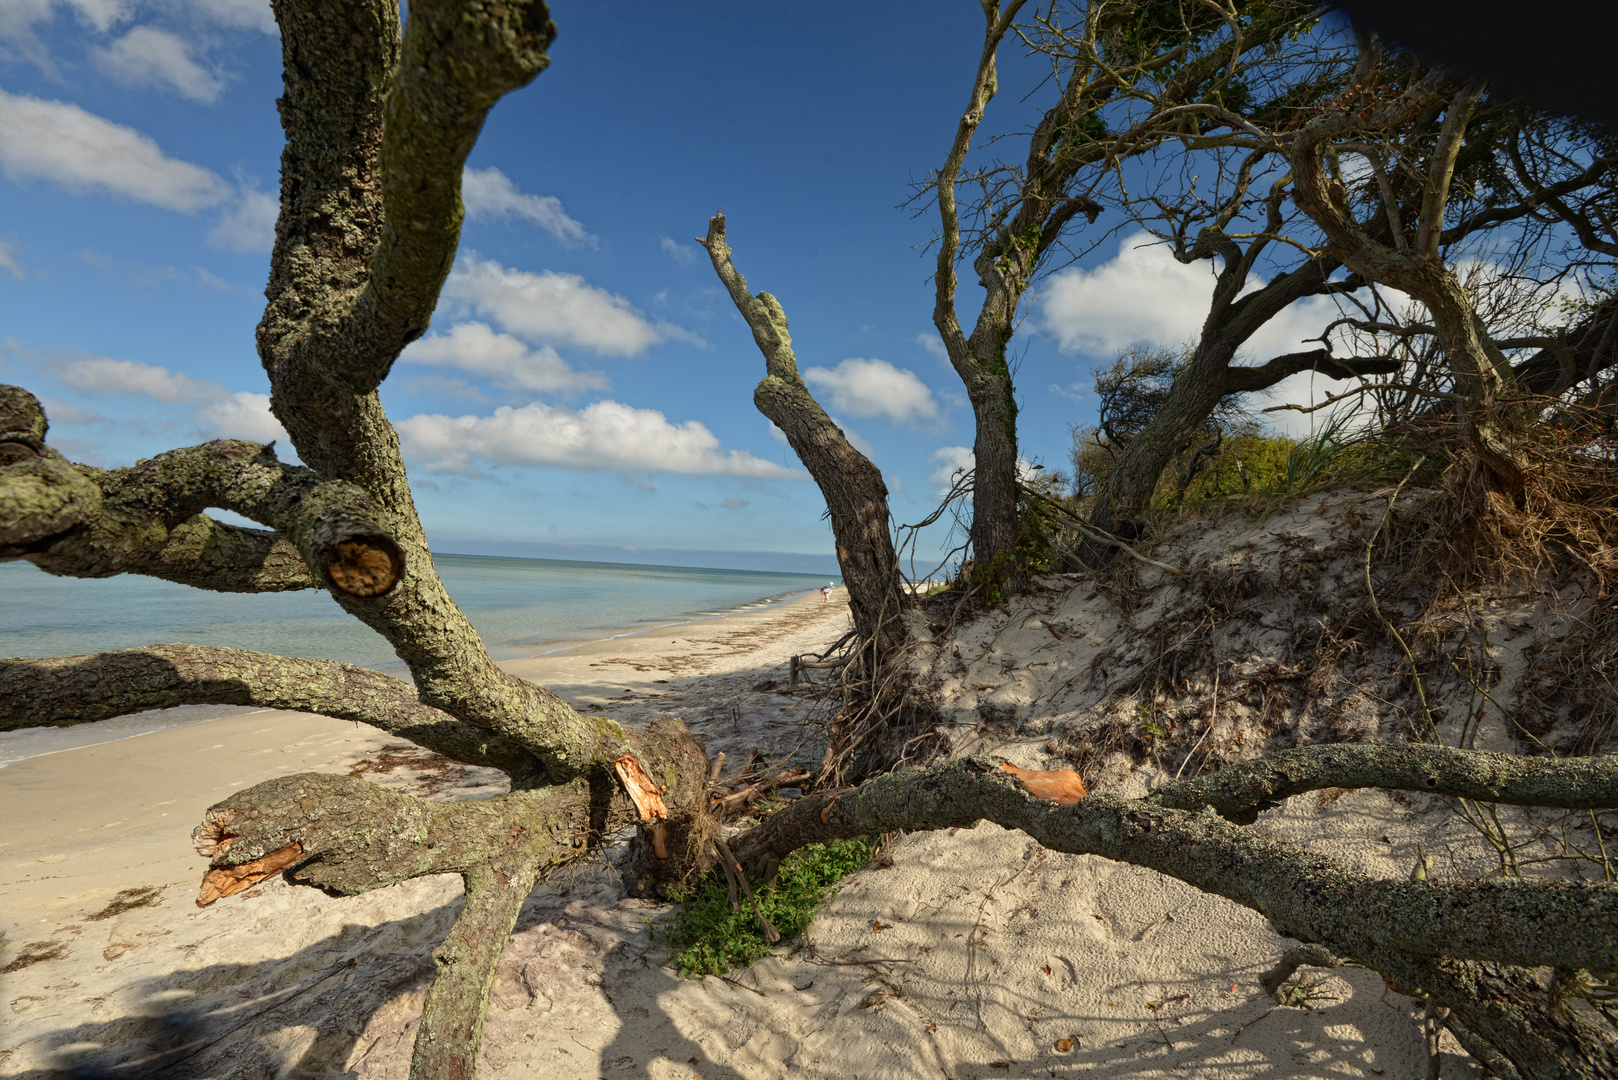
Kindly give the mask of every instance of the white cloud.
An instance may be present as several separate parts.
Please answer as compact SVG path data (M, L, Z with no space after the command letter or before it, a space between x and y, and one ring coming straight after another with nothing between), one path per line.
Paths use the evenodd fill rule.
M481 169L465 168L462 180L462 197L467 217L474 220L481 219L518 217L531 222L546 230L564 247L596 246L597 242L578 221L569 216L557 197L525 194L498 168Z
M1149 234L1138 233L1123 240L1116 258L1090 271L1075 268L1058 272L1047 284L1040 302L1043 328L1055 336L1062 351L1108 356L1134 344L1177 345L1197 340L1206 319L1214 285L1213 264L1204 260L1190 265L1178 263L1164 245L1152 246ZM1289 306L1251 337L1241 352L1263 363L1274 356L1319 347L1303 339L1316 337L1339 313L1330 297L1310 297ZM1251 275L1245 293L1262 288L1266 280Z
M926 351L938 359L948 362L949 358L947 349L936 331L924 331L917 334L914 341Z
M266 394L244 391L239 391L220 398L198 409L196 415L212 437L244 440L263 443L274 441L282 443L290 450L292 446L289 436L270 411L270 398Z
M15 244L7 242L0 242L0 268L8 272L14 280L21 280L26 276L25 271L16 255L17 248Z
M90 50L93 60L103 73L126 86L156 86L170 90L189 100L205 103L213 103L224 88L224 80L218 73L204 68L193 59L188 43L176 35L147 26L134 28L109 46Z
M1093 270L1069 269L1052 276L1041 300L1042 327L1055 336L1062 350L1103 357L1135 344L1174 346L1198 340L1211 300L1214 278L1207 261L1189 265L1177 263L1165 246L1144 246L1151 238L1140 232L1122 242L1118 256ZM1333 298L1317 296L1295 302L1264 325L1243 345L1238 362L1264 363L1276 356L1319 348L1317 337L1340 313ZM1276 400L1292 400L1311 377L1306 373L1289 379L1271 391ZM1345 332L1332 335L1336 356L1356 355ZM1316 401L1321 389L1339 391L1347 385L1315 375ZM1050 388L1070 398L1083 389L1077 383L1064 388ZM1262 288L1266 280L1251 276L1245 293ZM1384 291L1397 302L1402 295Z
M419 339L404 350L400 357L402 361L430 366L453 367L475 374L490 377L505 385L540 392L559 392L607 389L611 384L609 378L602 372L575 370L549 345L532 350L516 337L498 333L482 322L462 322L454 325L447 334L435 334Z
M0 92L0 171L13 181L43 179L73 191L100 190L124 198L186 213L223 202L230 195L230 186L211 170L165 156L153 140L129 127L115 124L71 104Z
M214 247L241 252L267 252L273 248L280 205L278 197L249 186L243 186L235 202L227 208L207 237L208 243Z
M694 262L696 257L691 245L681 244L670 236L662 235L659 239L661 249L683 267Z
M93 394L116 393L136 394L165 402L209 401L223 397L227 392L216 383L195 378L157 365L79 354L78 358L52 363L49 369L60 381L82 392Z
M33 35L34 26L49 19L52 13L52 0L0 0L0 40L34 47Z
M53 426L60 424L77 424L114 423L110 419L92 410L67 401L48 396L41 396L39 400L44 409L49 422Z
M269 395L247 391L229 392L224 386L155 365L82 354L39 357L35 362L66 385L86 394L133 394L166 403L199 403L194 415L208 437L242 439L260 442L279 441L291 448L290 438L269 410ZM88 423L103 419L100 415L54 398L48 416L66 423Z
M834 368L809 367L803 374L805 381L828 396L832 408L861 417L884 417L900 424L939 419L940 410L931 390L912 372L878 359L848 358Z
M73 8L80 21L101 33L105 33L127 17L132 5L124 0L67 0L69 6Z
M973 448L965 446L945 446L934 451L930 457L940 465L928 478L928 484L938 489L939 495L946 494L959 474L974 469L975 459Z
M270 35L279 32L268 0L192 0L192 7L205 18L222 26L257 30Z
M1123 239L1117 257L1091 270L1072 268L1054 274L1043 289L1040 303L1043 328L1054 336L1063 351L1101 355L1113 353L1136 343L1176 345L1196 338L1206 317L1214 280L1209 263L1179 264L1164 246L1148 246L1152 239L1143 232Z
M738 450L722 450L716 436L697 420L672 425L661 412L635 408L613 401L601 401L576 411L535 402L519 408L503 406L487 417L420 414L396 423L407 454L434 471L471 472L474 457L498 464L734 476L775 479L801 477L799 473Z
M682 329L667 323L652 323L626 299L588 284L581 276L548 271L537 273L506 268L498 263L471 255L458 260L442 292L447 299L462 302L508 331L533 342L576 345L604 355L633 356L664 340L680 338L700 344L700 340Z

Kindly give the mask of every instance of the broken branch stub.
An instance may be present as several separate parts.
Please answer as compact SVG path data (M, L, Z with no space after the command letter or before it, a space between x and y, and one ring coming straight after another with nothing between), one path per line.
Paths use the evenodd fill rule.
M405 559L399 545L376 524L351 518L335 518L318 522L311 538L311 548L321 572L333 589L347 597L363 600L376 600L386 598L404 577Z
M650 777L638 759L632 754L625 753L613 762L614 771L625 791L634 805L642 823L647 824L667 818L668 812L659 787Z
M1067 769L1041 771L1023 769L1004 761L1000 768L1014 777L1022 788L1034 797L1054 802L1062 806L1071 806L1089 794L1078 772Z
M210 869L205 875L196 900L196 907L206 907L220 899L236 894L293 865L303 858L304 850L301 844L294 841L258 859L233 866Z

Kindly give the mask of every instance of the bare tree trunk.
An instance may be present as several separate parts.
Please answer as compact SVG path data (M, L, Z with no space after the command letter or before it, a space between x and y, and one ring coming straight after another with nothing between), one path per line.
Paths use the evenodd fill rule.
M613 827L638 824L634 886L656 892L701 871L709 857L705 753L677 721L632 733L605 719L583 717L553 694L499 670L435 573L394 432L376 393L402 348L425 331L459 242L461 170L490 107L543 70L555 30L542 0L491 7L464 0L417 0L401 33L398 5L387 0L275 0L284 58L282 204L258 345L278 416L308 468L281 465L267 446L226 441L172 451L130 469L100 470L70 464L45 443L46 418L31 394L0 389L0 558L25 558L54 573L93 578L132 571L217 590L254 592L325 587L343 608L382 634L408 666L415 685L346 666L241 651L178 646L0 665L0 728L90 721L158 705L213 702L275 705L356 718L463 761L498 766L513 778L510 796L451 807L384 793L363 781L294 776L249 789L213 809L199 839L212 862L199 902L211 903L275 872L348 894L431 873L459 872L468 885L467 905L441 952L411 1075L421 1080L471 1076L491 977L520 902L537 880L585 855ZM205 510L233 509L274 532L220 525Z
M827 503L838 557L859 639L874 651L869 659L878 662L903 646L909 636L902 616L908 604L893 543L886 487L879 469L852 445L811 394L799 374L784 310L772 294L749 295L746 280L732 263L723 213L711 217L706 237L698 241L708 252L716 272L750 329L766 363L766 375L754 392L755 405L784 435L819 487Z
M1363 277L1400 289L1427 307L1454 383L1453 403L1464 439L1485 467L1491 488L1515 500L1526 485L1525 465L1499 423L1495 406L1512 373L1496 349L1492 356L1471 296L1439 253L1444 213L1456 158L1484 85L1475 81L1444 99L1445 73L1433 72L1385 103L1360 106L1356 94L1372 95L1379 89L1369 82L1369 72L1381 55L1372 47L1362 54L1361 71L1366 73L1366 85L1355 87L1339 106L1302 125L1291 144L1296 205L1325 232L1330 252ZM1421 208L1414 238L1396 237L1394 245L1380 243L1352 216L1343 182L1328 177L1325 161L1331 139L1395 128L1439 103L1445 107L1445 117L1423 179Z
M1227 396L1262 391L1299 372L1312 371L1336 380L1398 371L1399 362L1386 357L1335 359L1324 349L1286 354L1257 367L1231 367L1240 348L1261 328L1294 302L1328 288L1331 275L1341 264L1333 258L1311 259L1251 294L1240 296L1264 241L1255 242L1244 252L1232 240L1203 238L1181 261L1195 261L1204 246L1217 250L1224 263L1216 282L1209 313L1191 360L1179 374L1159 412L1120 451L1108 484L1092 508L1090 522L1107 533L1134 532L1126 527L1147 511L1163 470ZM1092 545L1086 553L1098 558L1110 558L1113 553ZM1279 228L1278 214L1272 214L1272 227Z
M1009 588L1020 587L1023 577L1018 550L1021 525L1019 514L1019 457L1016 422L1018 412L1011 372L1006 362L1003 343L988 360L971 360L964 375L975 421L971 548L977 571L997 578L1004 577Z

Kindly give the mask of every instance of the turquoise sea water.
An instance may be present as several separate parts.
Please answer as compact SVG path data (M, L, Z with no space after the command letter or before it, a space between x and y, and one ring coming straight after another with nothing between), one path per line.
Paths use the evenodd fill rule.
M129 574L102 580L57 578L21 561L0 563L0 658L65 656L162 643L208 644L353 663L403 676L404 667L385 640L343 612L325 592L248 595L217 594ZM433 557L446 588L477 629L494 659L537 655L587 641L793 599L827 583L810 575L440 554ZM170 710L66 730L0 733L0 765L38 754L208 719L223 713L212 706Z

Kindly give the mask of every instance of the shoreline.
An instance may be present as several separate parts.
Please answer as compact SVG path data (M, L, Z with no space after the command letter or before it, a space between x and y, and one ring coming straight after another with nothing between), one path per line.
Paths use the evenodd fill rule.
M133 738L189 728L268 710L256 707L219 705L148 710L89 724L64 727L43 726L0 732L0 773L24 762L69 751L127 741ZM607 626L591 628L581 633L606 635L525 643L514 648L523 650L519 656L502 656L506 649L484 645L497 666L566 655L578 649L634 638L661 631L698 626L735 617L784 610L798 603L808 603L816 592L795 590L726 609L690 613L648 625ZM408 680L410 674L403 663L397 660L368 669ZM101 725L120 725L145 729L98 738L85 739ZM218 711L218 715L196 718L172 718L166 714L199 709ZM41 744L43 748L11 757L8 749L31 742ZM112 732L115 728L100 728L100 732ZM136 717L149 717L137 723ZM531 651L537 645L542 651Z
M122 889L150 886L164 890L164 906L187 910L205 864L192 849L190 834L208 807L246 786L297 772L363 772L368 779L435 798L479 798L503 791L504 776L491 770L463 769L448 786L423 786L425 756L398 751L404 740L358 723L281 710L224 706L226 715L31 756L0 769L0 817L10 826L0 840L0 965L28 941L106 931L107 923L85 922ZM709 742L711 754L744 743L783 753L791 749L790 726L772 734L766 727L792 714L796 701L754 689L785 669L790 652L819 648L839 637L847 620L846 591L838 590L835 603L823 604L811 594L792 601L689 621L660 638L643 631L576 644L549 654L500 662L501 668L550 688L579 709L634 725L672 711ZM739 702L758 722L732 723ZM59 966L44 962L10 979ZM81 979L89 953L70 966Z

